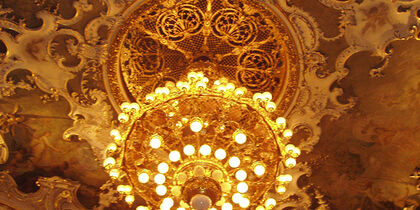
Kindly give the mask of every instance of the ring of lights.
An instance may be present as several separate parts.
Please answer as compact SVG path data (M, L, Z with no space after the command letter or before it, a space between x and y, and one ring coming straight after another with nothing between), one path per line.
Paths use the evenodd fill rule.
M201 72L188 74L187 81L180 81L176 83L167 83L165 87L156 88L155 93L148 94L142 104L132 103L125 103L120 107L123 111L119 116L119 120L126 124L121 127L122 133L115 130L111 133L116 141L108 149L104 165L117 183L124 183L117 188L126 198L127 203L132 204L134 196L140 196L147 201L148 205L165 209L175 206L189 208L195 197L200 199L209 198L214 208L218 206L224 209L237 206L244 208L250 206L261 205L268 200L270 205L271 200L265 196L270 189L275 189L279 192L284 192L287 183L291 181L289 176L282 174L283 166L292 167L297 164L295 159L301 152L292 145L285 145L292 134L286 127L284 118L272 119L276 106L270 93L257 93L253 95L244 88L236 87L225 78L215 81L210 81ZM208 88L210 82L215 83Z

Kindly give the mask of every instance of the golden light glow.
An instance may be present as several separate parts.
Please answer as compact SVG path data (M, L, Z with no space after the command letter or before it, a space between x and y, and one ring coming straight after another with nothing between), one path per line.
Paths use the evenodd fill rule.
M163 162L162 164L161 162L158 166L158 171L163 174L167 172L168 172L169 168L169 165L168 164Z
M233 135L233 137L236 142L236 143L240 144L244 144L246 142L247 138L247 136L240 130L236 130Z
M179 152L177 151L172 151L169 153L169 157L170 161L175 162L179 161L181 156Z
M120 185L117 187L117 191L121 193L127 193L131 192L132 188L130 185Z
M194 146L190 145L186 145L183 150L184 154L188 156L192 156L195 152L195 150Z
M166 186L162 185L158 185L156 188L156 192L159 196L163 196L167 193L167 189Z
M243 198L242 194L240 193L235 193L232 197L232 201L235 203L239 204L240 202Z
M291 138L293 134L293 131L289 129L287 129L283 131L283 136L286 138Z
M117 169L113 169L111 170L110 170L109 174L111 178L115 179L119 177L120 173L121 172Z
M110 143L107 147L107 151L111 152L115 152L117 149L118 148L116 144L114 143Z
M130 205L135 201L135 197L132 195L128 195L125 197L125 201Z
M157 149L161 146L161 142L163 138L160 135L156 134L154 135L150 138L150 145L153 149Z
M241 200L239 204L241 208L245 208L249 207L250 203L250 202L248 198L245 198L241 199Z
M296 159L292 158L288 158L285 162L286 167L291 168L295 166L296 164Z
M229 164L232 168L236 168L239 167L240 163L240 159L237 157L231 157L229 160Z
M271 198L267 199L265 203L265 207L269 209L273 208L276 204L277 203L275 199Z
M199 151L201 155L206 156L211 154L211 147L208 145L203 145L201 146Z
M233 208L232 204L228 203L224 203L222 206L222 210L232 210Z
M261 176L264 175L265 171L265 167L262 165L256 165L254 168L254 172L257 176Z
M116 162L114 158L113 157L109 157L105 159L103 163L103 165L105 168L109 168L114 166Z
M244 181L247 177L247 173L243 170L238 170L235 174L236 179L240 181Z
M162 184L166 181L166 177L162 174L156 174L154 178L154 182L157 184L161 185Z
M149 176L148 174L143 172L142 174L141 172L138 176L138 181L141 183L147 183L149 180Z
M191 122L190 127L190 129L194 132L198 132L202 130L203 126L203 122L199 119L195 119Z
M248 191L248 187L247 183L243 182L240 182L237 186L237 191L241 193L246 193Z
M151 210L147 207L145 206L139 206L135 209L138 210Z
M215 157L220 160L224 160L222 159L226 158L226 151L222 149L217 149L215 152Z

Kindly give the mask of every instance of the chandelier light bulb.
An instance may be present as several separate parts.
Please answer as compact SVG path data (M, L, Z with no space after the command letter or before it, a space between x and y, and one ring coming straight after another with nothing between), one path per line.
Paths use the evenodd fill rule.
M248 198L243 198L239 203L239 204L241 208L245 208L249 207L250 203L250 202Z
M190 156L194 154L195 153L195 149L194 146L190 145L186 145L183 150L184 154L188 156Z
M163 184L166 180L166 177L162 174L156 174L154 178L154 182L159 185Z
M112 129L110 133L110 134L114 139L115 140L117 141L121 140L121 136L119 131L116 129Z
M272 99L272 94L269 92L264 92L262 95L264 99L264 100L269 101L273 100Z
M266 200L265 205L266 208L269 209L273 208L276 204L276 200L272 198L270 198Z
M286 187L282 185L280 185L276 187L276 189L277 193L278 193L282 194L286 192Z
M293 177L289 174L284 174L286 175L281 175L278 177L278 181L280 181L282 183L287 183L292 181Z
M287 129L283 131L283 136L288 139L292 137L293 133L293 131L289 129Z
M130 103L128 102L123 102L120 106L121 110L124 111L128 111L130 108Z
M275 103L270 101L270 103L269 101L266 105L266 110L270 112L271 112L275 111L276 107L276 104Z
M262 165L257 165L254 167L254 171L255 175L260 176L264 175L265 171L265 167Z
M292 157L296 157L295 158L299 156L301 154L301 150L297 147L295 147L293 148Z
M135 103L131 103L129 106L130 110L133 111L138 112L140 109L140 105L139 104L134 102Z
M110 157L109 157L105 159L103 163L103 165L105 168L109 168L114 166L116 162L114 158Z
M203 126L203 124L201 120L199 119L195 119L191 122L190 127L190 128L193 132L197 132L196 133L202 130Z
M169 157L170 161L175 162L179 161L181 156L179 152L177 151L172 151L169 153Z
M280 129L284 129L286 125L286 119L283 117L279 117L276 119L276 123L277 125Z
M224 160L222 159L226 158L226 151L223 149L218 149L214 152L216 153L214 154L217 159L220 160Z
M173 199L168 197L168 198L163 199L163 200L160 207L165 210L167 209L169 210L174 204L174 203Z
M158 171L163 174L167 172L168 172L169 168L169 165L167 163L163 162L159 164L158 167Z
M115 179L119 177L120 173L121 172L117 169L112 169L111 171L110 169L109 176L114 179Z
M107 147L107 151L111 152L115 152L117 149L118 148L116 144L114 143L110 143Z
M256 93L253 95L253 99L255 102L259 102L263 100L264 98L262 94L263 93Z
M125 197L125 201L130 205L134 202L135 198L133 195L128 195Z
M149 180L149 176L148 174L143 172L142 174L141 172L138 176L138 181L141 183L147 183Z
M240 159L237 157L231 157L229 160L229 164L232 168L236 168L239 167L240 163Z
M130 185L118 185L117 187L117 191L121 193L127 193L131 192L132 188Z
M147 207L145 206L139 206L135 209L138 210L151 210Z
M199 150L199 151L201 155L206 156L210 154L211 154L211 147L208 145L202 145Z
M155 97L156 96L152 93L148 93L150 94L147 94L145 98L146 102L150 103L150 102L154 101Z
M235 85L232 83L228 83L226 86L226 90L228 91L232 91L235 90Z
M238 130L235 131L233 135L233 137L236 142L236 143L240 144L244 144L246 142L247 138L247 137L242 131L238 129Z
M159 196L163 196L167 193L167 189L166 186L162 185L158 185L156 188L156 192Z
M240 182L237 186L237 191L241 193L246 193L248 190L248 185L244 182Z
M245 94L246 90L246 88L242 87L238 88L235 90L235 95L238 96L243 96Z
M129 117L126 113L120 113L118 116L118 120L122 123L124 123L128 121Z
M240 193L235 193L232 197L232 201L237 204L241 203L240 202L243 198L242 194Z
M288 154L292 154L294 150L295 146L292 144L288 144L285 146L285 150Z
M153 149L157 149L161 146L161 142L163 138L160 135L156 134L154 135L150 138L150 145Z
M243 170L238 170L235 174L236 179L240 181L244 181L247 177L247 173Z
M257 206L255 210L265 210L265 207L260 205L261 206Z
M288 158L285 162L286 167L291 168L295 166L296 164L296 159L292 158Z
M222 206L222 210L232 210L233 208L232 204L228 203L224 203Z

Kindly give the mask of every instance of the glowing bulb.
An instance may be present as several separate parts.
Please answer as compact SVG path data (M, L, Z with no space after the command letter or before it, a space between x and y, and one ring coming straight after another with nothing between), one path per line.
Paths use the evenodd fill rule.
M280 129L284 129L286 125L286 119L282 117L278 117L276 120L276 124L278 125Z
M226 86L226 90L229 91L233 91L235 89L235 85L232 83L228 83Z
M134 102L135 103L131 103L129 107L130 109L131 110L137 112L141 109L140 108L139 104Z
M138 181L141 183L147 183L149 180L149 176L148 174L143 172L142 174L141 172L138 176Z
M190 74L189 72L187 76L190 81L192 81L196 80L198 76L197 75L195 72L190 72Z
M158 171L163 174L164 173L168 172L169 168L168 164L163 162L164 163L160 163L158 166Z
M154 149L158 149L161 145L162 137L160 135L156 134L154 135L152 135L150 139L150 146Z
M237 191L241 193L246 193L248 190L248 185L244 182L240 182L237 186Z
M199 150L200 153L204 156L206 156L210 154L211 152L211 147L208 145L202 145Z
M181 156L179 152L177 151L172 151L169 153L169 157L170 161L175 162L179 161Z
M288 168L291 168L295 166L296 164L296 159L292 158L288 158L285 162L285 163Z
M256 210L265 210L264 206L258 206L257 205Z
M198 119L194 119L191 123L190 125L190 129L194 132L198 132L201 131L201 130L203 127L202 121Z
M147 94L145 98L146 102L150 103L150 102L154 101L155 97L156 96L152 93L148 93L150 94Z
M276 107L276 104L273 102L268 102L266 105L266 110L270 112L271 112L275 111Z
M121 136L119 131L116 129L112 129L114 130L111 130L110 134L114 139L115 140L121 140Z
M168 88L166 87L162 87L161 90L161 94L166 95L168 95L170 92Z
M296 157L295 158L299 156L301 154L301 150L299 148L295 147L293 148L292 157Z
M234 140L239 144L244 144L246 142L247 138L247 136L240 130L236 130L233 135Z
M270 199L267 199L265 203L265 207L270 209L274 207L276 204L276 200L272 198L268 198Z
M115 179L119 177L120 173L121 172L117 169L112 169L111 171L110 169L109 176L114 179Z
M246 88L242 87L238 88L235 90L235 95L237 96L241 96L245 94L246 90Z
M239 167L240 163L240 159L237 157L231 157L229 160L229 164L232 168L236 168Z
M282 182L283 183L291 182L293 178L292 177L290 174L284 174L286 175L281 175L278 177L278 181Z
M117 191L121 193L127 193L131 192L132 188L130 185L118 185L117 187Z
M206 83L202 81L198 82L197 82L196 86L198 86L196 87L202 89L206 88Z
M121 104L120 107L123 111L128 111L130 107L130 103L126 102L125 102Z
M287 129L283 131L283 136L286 138L291 138L293 134L293 131L289 129Z
M138 210L151 210L147 207L145 206L139 206L135 209Z
M165 182L166 178L163 174L157 174L156 176L155 174L154 181L155 183L159 185L163 184Z
M238 193L236 193L232 196L232 200L233 202L239 204L237 203L241 203L240 202L243 198L242 194Z
M125 201L130 205L134 202L135 198L133 195L128 195L125 197Z
M262 165L256 165L254 168L254 172L257 176L261 176L264 175L265 171L265 167Z
M161 202L160 208L166 210L166 209L170 209L174 204L174 203L173 199L168 197L168 198L163 199L162 204Z
M120 113L118 116L118 120L122 123L124 123L128 121L129 117L126 113Z
M247 173L243 170L238 170L235 174L236 179L240 181L244 181L247 177Z
M159 196L163 196L167 193L167 189L166 186L162 185L158 185L156 188L156 192Z
M263 97L262 93L256 93L253 95L253 99L255 102L259 102L265 98Z
M282 185L276 187L276 191L281 194L286 192L286 187Z
M292 144L287 144L285 147L285 151L290 154L292 154L294 150L295 146Z
M241 198L240 204L239 202L240 207L245 208L249 207L250 203L249 199L247 198L243 198L242 200Z
M232 210L233 208L232 204L228 203L224 203L222 206L222 210Z
M110 157L109 157L105 159L103 163L103 165L105 168L109 168L115 165L116 162L114 158Z
M269 92L264 92L262 95L264 99L264 100L269 101L272 99L272 94Z
M215 157L219 160L223 160L226 156L226 151L222 149L217 149L215 152Z
M110 143L107 147L107 151L111 152L115 152L117 149L117 145L114 143Z
M194 154L195 153L195 149L194 146L190 145L186 145L183 150L184 154L188 156L190 156Z

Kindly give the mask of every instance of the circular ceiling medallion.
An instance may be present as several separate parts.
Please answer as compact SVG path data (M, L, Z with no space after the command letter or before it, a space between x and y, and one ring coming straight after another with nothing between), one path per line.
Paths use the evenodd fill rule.
M187 74L192 67L211 66L212 72L205 72L209 78L221 76L236 81L238 86L243 86L254 92L271 92L278 105L279 112L283 114L288 110L295 97L302 63L299 59L297 43L290 25L280 12L275 13L264 4L256 1L215 0L181 1L171 1L163 2L155 0L143 2L130 11L113 36L105 69L105 79L112 103L116 105L128 100L133 101L143 97L157 87L164 85L167 80L175 82Z

